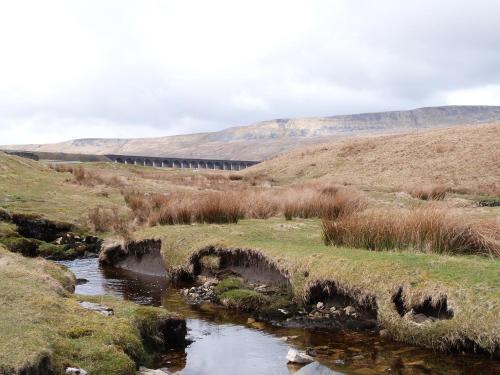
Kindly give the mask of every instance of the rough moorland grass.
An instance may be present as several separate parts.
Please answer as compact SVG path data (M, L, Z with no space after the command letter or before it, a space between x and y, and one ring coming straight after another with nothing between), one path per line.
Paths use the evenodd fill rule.
M136 362L145 362L149 359L140 335L143 326L168 314L165 310L141 306L107 297L92 297L74 296L69 292L74 284L74 276L60 267L40 258L30 259L11 253L0 247L0 374L20 373L22 369L35 368L42 358L49 358L52 363L54 373L63 373L66 366L82 367L92 374L135 374ZM106 304L113 308L115 313L114 317L106 317L82 308L77 302L83 299Z
M96 207L111 208L123 205L123 200L118 190L110 189L108 197L102 195L102 187L87 187L68 182L72 175L68 173L59 173L38 162L18 157L10 156L0 152L0 207L12 212L42 214L52 220L74 223L81 227L87 223L89 209Z
M321 221L312 219L297 220L292 223L279 219L263 220L242 220L236 225L206 225L158 227L148 228L136 233L137 238L161 237L166 263L173 267L187 267L188 258L195 252L208 246L231 248L248 248L261 250L264 255L281 269L288 271L296 299L300 300L306 296L308 284L318 280L334 280L339 287L355 296L374 295L378 306L378 320L397 339L438 349L447 349L467 339L475 342L477 346L487 351L494 352L500 343L500 327L497 322L500 311L500 261L476 256L454 256L408 252L376 252L359 249L325 246L321 236ZM396 311L392 298L401 286L404 290L405 302L410 305L429 297L446 296L454 314L453 318L426 325L420 325L404 320Z

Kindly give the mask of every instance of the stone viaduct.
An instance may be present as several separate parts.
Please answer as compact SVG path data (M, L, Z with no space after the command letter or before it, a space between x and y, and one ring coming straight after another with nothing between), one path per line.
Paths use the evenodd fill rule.
M140 156L122 155L106 155L104 156L116 163L139 165L147 166L171 168L181 168L204 169L227 170L233 170L238 171L259 163L258 161L225 160L209 159L183 158L159 157Z

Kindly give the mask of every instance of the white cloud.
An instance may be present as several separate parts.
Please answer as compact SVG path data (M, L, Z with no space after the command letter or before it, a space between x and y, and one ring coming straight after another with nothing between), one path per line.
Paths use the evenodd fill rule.
M500 52L498 45L500 4L485 0L456 0L403 2L394 0L371 1L367 0L277 0L273 1L187 0L110 0L106 2L95 0L0 1L0 143L50 142L77 137L134 136L157 136L193 131L208 131L273 118L338 114L410 108L446 104L498 104Z
M466 89L459 90L453 91L447 94L446 100L448 104L453 105L487 105L500 106L500 84L498 85L488 85L483 87Z

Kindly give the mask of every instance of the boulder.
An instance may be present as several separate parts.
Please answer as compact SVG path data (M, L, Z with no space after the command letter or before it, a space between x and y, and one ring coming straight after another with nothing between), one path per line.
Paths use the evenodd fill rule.
M317 309L320 310L324 308L324 303L322 302L318 302L316 306Z
M313 362L314 360L312 357L304 352L291 348L288 352L286 358L289 362L293 363L306 364Z
M343 373L337 372L332 370L325 366L324 366L317 362L313 362L303 367L298 371L294 374L297 375L343 375Z
M140 370L135 373L138 375L172 375L172 373L168 371L169 370L165 368L159 369L150 369L141 366L139 369Z
M96 303L94 303L85 301L83 302L79 302L80 305L84 308L101 314L105 316L112 316L114 311L110 308L106 306Z
M77 375L87 375L87 372L84 370L80 368L67 367L65 371L66 374Z

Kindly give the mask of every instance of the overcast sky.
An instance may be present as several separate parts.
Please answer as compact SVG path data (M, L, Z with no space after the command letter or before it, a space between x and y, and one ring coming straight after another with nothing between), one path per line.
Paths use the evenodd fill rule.
M317 116L403 109L444 104L477 104L500 105L500 2L481 0L371 0L303 0L200 1L180 0L80 0L42 1L0 0L0 144L52 142L85 137L134 137L159 136L213 130L275 118Z

